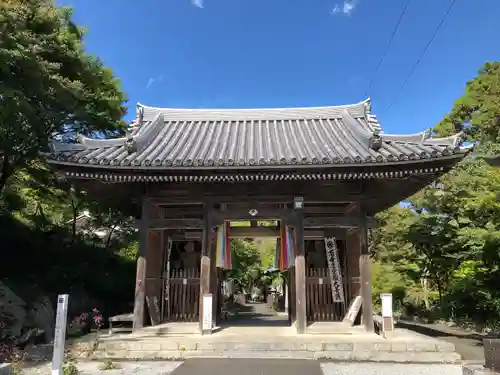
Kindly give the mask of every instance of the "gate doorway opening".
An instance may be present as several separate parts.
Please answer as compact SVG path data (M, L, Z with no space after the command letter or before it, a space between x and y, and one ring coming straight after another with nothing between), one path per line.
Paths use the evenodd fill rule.
M217 268L218 294L217 298L219 302L217 318L217 326L222 328L238 326L243 327L291 327L291 291L290 284L292 269L278 269L276 261L278 235L279 221L235 221L230 223L231 269ZM252 234L259 234L254 237L246 236Z

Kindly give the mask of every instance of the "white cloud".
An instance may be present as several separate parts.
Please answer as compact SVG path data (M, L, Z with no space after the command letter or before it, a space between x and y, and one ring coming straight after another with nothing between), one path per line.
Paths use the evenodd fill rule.
M149 78L147 83L146 86L146 90L150 88L155 82L159 82L159 83L163 82L164 77L163 73L156 77L157 78L151 77Z
M155 79L151 77L150 77L147 83L146 88L147 89L149 89L155 81Z
M337 14L341 13L348 16L354 11L359 1L355 0L344 0L343 4L336 4L332 11L330 12L333 14Z
M197 7L199 8L203 8L204 6L204 0L192 0L192 4Z

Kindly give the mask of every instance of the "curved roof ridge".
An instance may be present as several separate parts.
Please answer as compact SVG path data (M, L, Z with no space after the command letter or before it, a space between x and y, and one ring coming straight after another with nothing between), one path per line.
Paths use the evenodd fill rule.
M137 104L137 108L160 110L190 111L198 111L202 112L221 111L233 112L242 111L263 111L286 110L302 110L327 109L343 109L347 107L354 107L363 106L371 102L371 97L357 103L339 105L327 106L296 107L275 107L253 108L195 108L173 107L162 107L148 106L143 104L139 102Z
M230 109L182 108L168 108L152 107L137 103L137 118L142 119L144 121L150 121L159 113L163 114L166 121L234 121L257 120L283 120L306 119L333 118L341 118L344 110L348 110L351 115L355 118L362 118L366 119L367 113L367 108L370 107L370 98L361 102L353 104L333 106L305 107L271 108L240 108Z
M428 129L422 132L406 134L381 134L383 140L388 141L408 143L421 143L425 145L445 145L453 147L458 147L464 138L464 133L460 132L446 137L432 137L432 129Z

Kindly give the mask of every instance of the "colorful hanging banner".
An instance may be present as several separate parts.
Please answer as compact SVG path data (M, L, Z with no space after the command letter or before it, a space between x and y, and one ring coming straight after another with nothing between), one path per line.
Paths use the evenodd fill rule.
M222 225L219 226L217 231L216 254L216 264L218 268L228 269L232 269L231 249L229 236L230 232L230 222L227 221Z
M289 226L284 226L280 232L280 238L278 238L276 246L275 264L275 268L280 270L284 270L294 265L296 244L295 233L295 229Z

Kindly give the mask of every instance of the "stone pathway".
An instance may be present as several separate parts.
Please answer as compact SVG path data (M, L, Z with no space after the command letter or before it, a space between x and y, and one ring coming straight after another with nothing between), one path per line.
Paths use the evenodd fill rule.
M468 332L458 328L454 328L441 324L427 324L412 322L402 321L397 324L404 328L438 339L454 344L456 352L460 354L465 361L484 362L484 350L482 344L482 335L475 333Z
M273 310L268 307L266 303L257 302L255 303L249 303L240 306L240 307L236 313L230 315L224 325L231 326L288 326L289 324L287 316L279 315Z
M191 359L186 361L173 372L172 375L254 375L322 375L319 361L287 359Z

